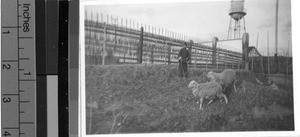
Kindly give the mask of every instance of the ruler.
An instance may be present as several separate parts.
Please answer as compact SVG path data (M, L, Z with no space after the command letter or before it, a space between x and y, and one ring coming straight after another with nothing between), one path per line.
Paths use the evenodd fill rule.
M1 3L1 65L1 137L36 137L36 80L35 47L35 0L2 0Z

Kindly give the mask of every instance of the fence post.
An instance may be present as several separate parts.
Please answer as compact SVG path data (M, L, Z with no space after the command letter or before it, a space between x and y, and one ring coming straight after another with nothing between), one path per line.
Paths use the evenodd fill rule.
M274 55L275 62L274 60L275 66L275 73L274 71L275 74L279 73L279 65L278 56L276 52Z
M140 40L139 45L140 43L139 48L139 52L138 50L139 55L138 59L138 63L142 63L143 49L143 33L144 29L145 28L141 27L140 38Z
M289 67L288 60L288 55L286 58L286 75L290 75L288 73L288 65Z
M287 51L286 60L286 75L288 75L288 61L289 57L288 59L289 52L289 49L290 41L288 41Z
M169 44L168 47L168 63L170 66L171 62L171 44Z
M102 53L102 65L105 65L105 61L106 47L106 41L107 35L106 37L107 27L106 29L107 25L104 21L104 39Z
M90 39L91 37L90 41L91 45L93 48L92 47L93 51L93 54L92 59L93 65L96 65L96 47L94 42L95 38L94 40L95 36L94 38L95 34L95 32L92 37L92 28L95 28L95 23L93 21L93 12L91 12L91 19L90 34L91 35Z
M112 61L113 64L117 64L118 61L116 61L114 51L116 51L118 42L117 39L117 28L118 26L117 21L118 23L117 19L113 19L117 22L114 24L114 30L115 28L114 32L115 30L114 35L114 45L112 53L114 56L114 57Z
M254 64L254 59L253 54L251 58L252 58L251 61L252 61L251 64L252 62L251 66L252 68L251 67L252 72L254 72L253 68L254 70L254 66L253 62Z
M206 58L206 70L207 68L207 64L208 66L207 62L208 58Z
M227 53L228 55L227 50L225 50L225 56L226 54L224 63L225 65L225 70L227 67Z
M267 71L269 75L270 73L270 62L269 49L269 41L268 44L268 54L267 61L268 71Z
M89 42L90 52L90 60L89 61L90 65L94 65L93 62L93 55L94 57L93 53L92 38L91 32L92 28L92 19L88 21L89 28L88 32L89 30L88 39L89 37L89 41L88 44Z
M243 56L243 67L244 69L249 70L249 65L248 61L249 57L248 51L249 43L249 35L248 33L244 33L242 38L242 42Z
M164 57L164 61L165 65L167 61L168 56L167 58L168 55L167 54L168 47L167 40L165 38L165 43L164 48L165 52Z
M194 44L194 43L191 39L189 42L189 47L190 59L190 63L188 64L192 64L192 60L191 62L192 58L192 48Z
M125 54L124 52L123 62L125 65Z
M216 66L217 64L217 69L219 69L219 53L220 51L218 47L217 50L217 61Z
M156 41L154 46L153 44L151 47L151 64L153 64L154 60L154 48L156 45Z
M114 29L115 32L114 35L115 47L114 48L118 46L116 46L117 44L117 27L118 27L116 23L114 26L115 31Z
M268 65L268 74L270 74L270 58L268 54L268 63L267 61Z
M214 37L212 41L212 64L214 68L216 65L216 50L218 38L216 37Z
M124 43L124 39L122 39L122 44L121 44L123 48L124 46L124 51L123 60L124 65L125 63L125 57L128 49L125 45Z
M96 46L96 62L95 60L97 66L98 65L100 64L100 57L98 53L99 53L99 35L100 34L96 33L95 34L96 40L95 38ZM98 17L99 19L99 14L97 13L96 15L97 17L95 29L98 30L99 28L99 22Z
M263 61L262 55L260 55L261 59L261 66L262 74L264 74L264 67L263 64L264 66Z

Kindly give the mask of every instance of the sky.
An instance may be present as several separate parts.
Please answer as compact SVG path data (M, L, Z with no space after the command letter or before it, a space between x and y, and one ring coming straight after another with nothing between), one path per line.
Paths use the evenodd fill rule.
M180 0L176 2L171 1L146 3L146 4L142 2L136 3L137 2L121 4L117 2L113 3L101 3L85 6L85 10L87 11L87 18L91 19L91 12L93 12L93 19L96 20L96 13L104 15L104 21L108 13L111 16L119 18L119 24L121 24L121 18L123 18L123 24L125 24L125 19L134 21L136 23L149 25L157 28L161 28L185 35L190 39L196 42L211 41L213 37L218 37L220 40L227 39L230 17L228 14L230 7L230 0L210 1L200 1L195 0L184 2ZM275 10L276 0L245 0L244 7L246 10L245 20L246 30L250 37L249 46L257 46L259 52L267 56L267 42L268 38L267 35L269 31L269 54L274 56L275 50ZM291 19L291 0L279 0L278 27L278 55L287 55L292 56ZM257 41L257 35L259 35L258 42Z

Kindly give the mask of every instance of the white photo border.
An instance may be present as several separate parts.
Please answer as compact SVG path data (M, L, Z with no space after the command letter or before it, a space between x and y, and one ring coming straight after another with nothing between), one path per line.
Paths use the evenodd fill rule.
M296 51L300 51L299 47L294 45L299 43L297 39L299 39L299 19L295 18L297 11L296 5L300 5L300 0L291 0L292 4L291 10L292 14L292 35L293 63L294 93L294 125L295 123L294 131L262 131L240 132L199 132L177 133L150 133L128 134L115 134L112 136L119 136L126 137L137 136L135 137L144 136L153 136L157 137L170 136L198 136L204 135L209 137L212 136L229 136L227 137L236 136L242 136L246 137L251 136L300 136L299 121L300 110L299 103L297 100L300 94L296 91L298 90L300 85L296 83L296 78L298 79L300 75L299 74L297 70L298 66L295 60L300 58ZM107 136L111 137L111 134L86 135L86 100L85 102L86 97L85 92L86 92L85 83L85 49L84 44L85 46L84 27L84 20L85 6L90 5L102 5L125 4L129 4L164 3L190 2L203 2L222 1L226 1L230 2L230 0L138 0L140 1L134 0L80 0L79 11L80 11L79 30L79 83L79 117L78 132L80 137L103 137Z

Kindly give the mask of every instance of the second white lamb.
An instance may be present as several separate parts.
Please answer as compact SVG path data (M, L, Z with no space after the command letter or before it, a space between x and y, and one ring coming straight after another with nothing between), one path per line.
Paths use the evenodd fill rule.
M214 81L220 83L224 89L228 86L232 84L233 84L233 87L236 93L236 90L237 92L235 84L236 82L236 72L234 70L230 69L225 69L224 71L220 73L212 72L213 71L208 72L207 77L211 80L209 81Z

